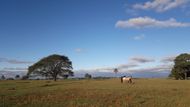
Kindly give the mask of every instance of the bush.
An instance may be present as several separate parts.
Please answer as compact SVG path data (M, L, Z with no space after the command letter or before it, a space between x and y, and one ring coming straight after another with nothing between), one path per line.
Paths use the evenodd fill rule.
M86 73L85 76L86 79L91 79L92 77L90 74Z

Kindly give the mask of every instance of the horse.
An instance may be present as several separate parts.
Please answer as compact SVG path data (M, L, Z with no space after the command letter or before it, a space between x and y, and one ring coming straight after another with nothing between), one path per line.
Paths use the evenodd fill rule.
M132 76L127 76L129 77L123 76L121 78L121 83L127 82L131 84L132 82Z

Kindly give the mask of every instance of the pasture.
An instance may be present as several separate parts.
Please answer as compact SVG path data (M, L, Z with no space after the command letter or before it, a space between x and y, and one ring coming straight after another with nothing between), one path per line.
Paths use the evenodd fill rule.
M190 81L179 80L179 81L175 80L163 79L134 79L135 84L121 84L119 78L117 79L95 80L60 80L56 82L52 81L44 80L30 80L0 81L0 107L190 107Z

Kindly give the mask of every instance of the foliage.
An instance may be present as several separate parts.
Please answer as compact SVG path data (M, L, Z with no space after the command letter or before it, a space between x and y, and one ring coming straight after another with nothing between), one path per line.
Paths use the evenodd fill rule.
M85 76L86 79L91 79L92 77L90 74L86 73Z
M115 75L116 74L118 73L118 69L116 67L114 70Z
M28 75L24 75L24 77L23 75L21 79L24 80L26 80L30 77Z
M15 79L19 79L20 77L20 75L16 75L15 78Z
M5 80L6 79L4 75L2 75L1 78L1 80Z
M10 77L10 78L5 79L7 80L14 80L14 78Z
M168 76L173 77L176 79L185 79L186 77L187 75L187 77L190 76L190 54L185 54L187 53L183 54L182 54L176 57L176 59L174 61L175 64L172 70L170 75Z
M39 74L46 77L53 78L55 82L56 81L58 77L62 77L67 78L69 76L73 76L74 73L72 71L72 63L69 59L68 57L54 54L55 55L51 55L47 57L43 58L39 61L28 68L28 75L35 74Z

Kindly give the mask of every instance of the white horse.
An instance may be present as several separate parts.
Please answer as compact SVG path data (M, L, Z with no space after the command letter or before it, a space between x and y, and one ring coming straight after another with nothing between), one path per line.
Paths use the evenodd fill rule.
M122 83L126 82L131 84L132 82L132 76L127 76L129 77L123 76L121 78L121 83Z

